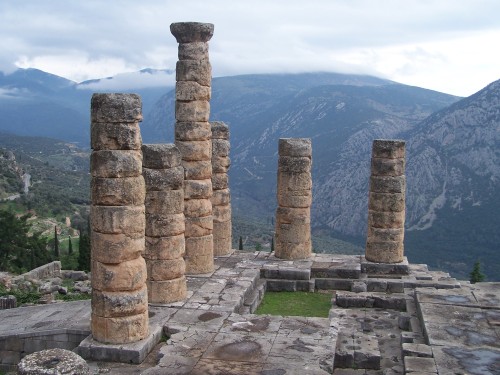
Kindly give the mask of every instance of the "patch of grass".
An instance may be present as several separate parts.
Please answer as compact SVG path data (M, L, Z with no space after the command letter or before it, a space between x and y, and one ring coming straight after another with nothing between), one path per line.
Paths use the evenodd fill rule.
M320 317L328 317L329 311L331 307L331 293L288 292L266 292L260 305L255 312L255 314L265 314L287 316Z
M3 285L0 285L0 296L15 295L17 302L17 307L29 303L37 303L41 296L41 295L38 291L30 290L13 290L7 291Z

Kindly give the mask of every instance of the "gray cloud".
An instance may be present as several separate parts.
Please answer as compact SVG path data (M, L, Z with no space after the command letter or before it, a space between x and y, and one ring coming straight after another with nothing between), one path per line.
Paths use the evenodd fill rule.
M0 70L8 72L17 67L35 67L78 81L146 68L173 69L177 58L175 40L168 29L171 22L188 21L211 22L215 24L215 34L210 44L212 65L215 76L265 72L294 72L318 70L374 74L398 80L404 72L411 72L407 80L421 80L422 66L435 62L433 44L441 42L442 56L447 56L446 41L476 38L469 43L483 43L483 33L500 32L500 26L497 18L500 13L500 2L493 0L404 0L313 0L309 2L290 0L240 2L229 0L187 0L182 2L171 0L151 0L139 2L135 0L105 1L97 0L75 1L3 0L0 4L0 36L3 47L0 53ZM499 78L500 57L485 52L476 59L485 59L482 66L491 65L477 80L483 84L485 73L491 81ZM471 68L457 62L455 70ZM416 51L417 61L412 61L411 51ZM390 69L399 59L401 64ZM448 57L451 62L456 57Z

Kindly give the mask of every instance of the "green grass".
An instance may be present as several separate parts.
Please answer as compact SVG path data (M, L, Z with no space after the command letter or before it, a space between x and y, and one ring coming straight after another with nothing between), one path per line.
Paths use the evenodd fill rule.
M320 317L328 317L329 311L331 307L331 293L288 292L266 292L260 305L255 312L255 314L265 314L287 316Z

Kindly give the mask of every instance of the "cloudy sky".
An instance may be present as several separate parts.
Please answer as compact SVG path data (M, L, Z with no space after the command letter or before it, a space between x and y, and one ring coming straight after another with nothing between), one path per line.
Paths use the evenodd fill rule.
M469 96L500 77L500 1L494 0L186 0L0 0L0 70L7 73L19 67L34 67L78 82L146 68L173 69L177 58L177 45L169 30L171 22L188 21L210 22L215 24L215 32L210 44L210 55L214 76L261 73L321 71L368 74L461 96Z

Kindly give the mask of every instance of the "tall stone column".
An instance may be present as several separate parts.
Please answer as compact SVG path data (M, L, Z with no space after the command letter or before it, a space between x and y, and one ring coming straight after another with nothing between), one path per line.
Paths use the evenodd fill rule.
M213 195L211 200L213 209L213 226L214 248L214 256L226 255L230 253L232 248L232 231L231 208L231 199L228 181L228 170L230 166L229 149L230 151L229 132L229 127L223 122L211 122L212 136L212 177Z
M276 257L286 259L303 259L309 257L312 251L310 223L310 210L312 199L312 180L311 176L312 156L311 140L302 138L295 139L291 138L281 138L279 142L278 176L277 191L278 207L276 213L276 235L275 253Z
M398 140L374 140L372 149L371 170L368 215L368 230L365 256L368 261L380 263L398 263L403 261L404 249L403 245L405 216L405 190L406 186L405 171L405 142Z
M103 343L122 344L138 341L148 336L148 306L146 280L147 271L145 262L141 255L145 246L145 210L144 206L145 186L142 171L141 139L139 125L142 117L140 96L133 94L93 94L91 102L91 146L93 150L91 156L91 187L92 203L90 213L91 224L92 292L91 330L94 339Z
M185 248L186 274L200 274L212 272L214 268L213 253L213 224L212 205L210 199L212 195L212 167L211 163L212 153L211 130L209 121L211 88L211 67L208 54L208 42L213 34L213 24L188 22L171 24L170 29L179 44L179 60L176 67L176 106L175 143L180 152L184 169L184 195L185 205L184 212L186 220L185 235L186 239Z
M143 161L143 174L146 186L145 210L146 214L146 243L144 256L147 267L147 273L148 301L155 303L169 303L179 301L186 298L187 291L185 273L185 263L183 258L185 251L185 241L184 192L183 188L184 170L181 164L181 154L174 144L142 145Z

